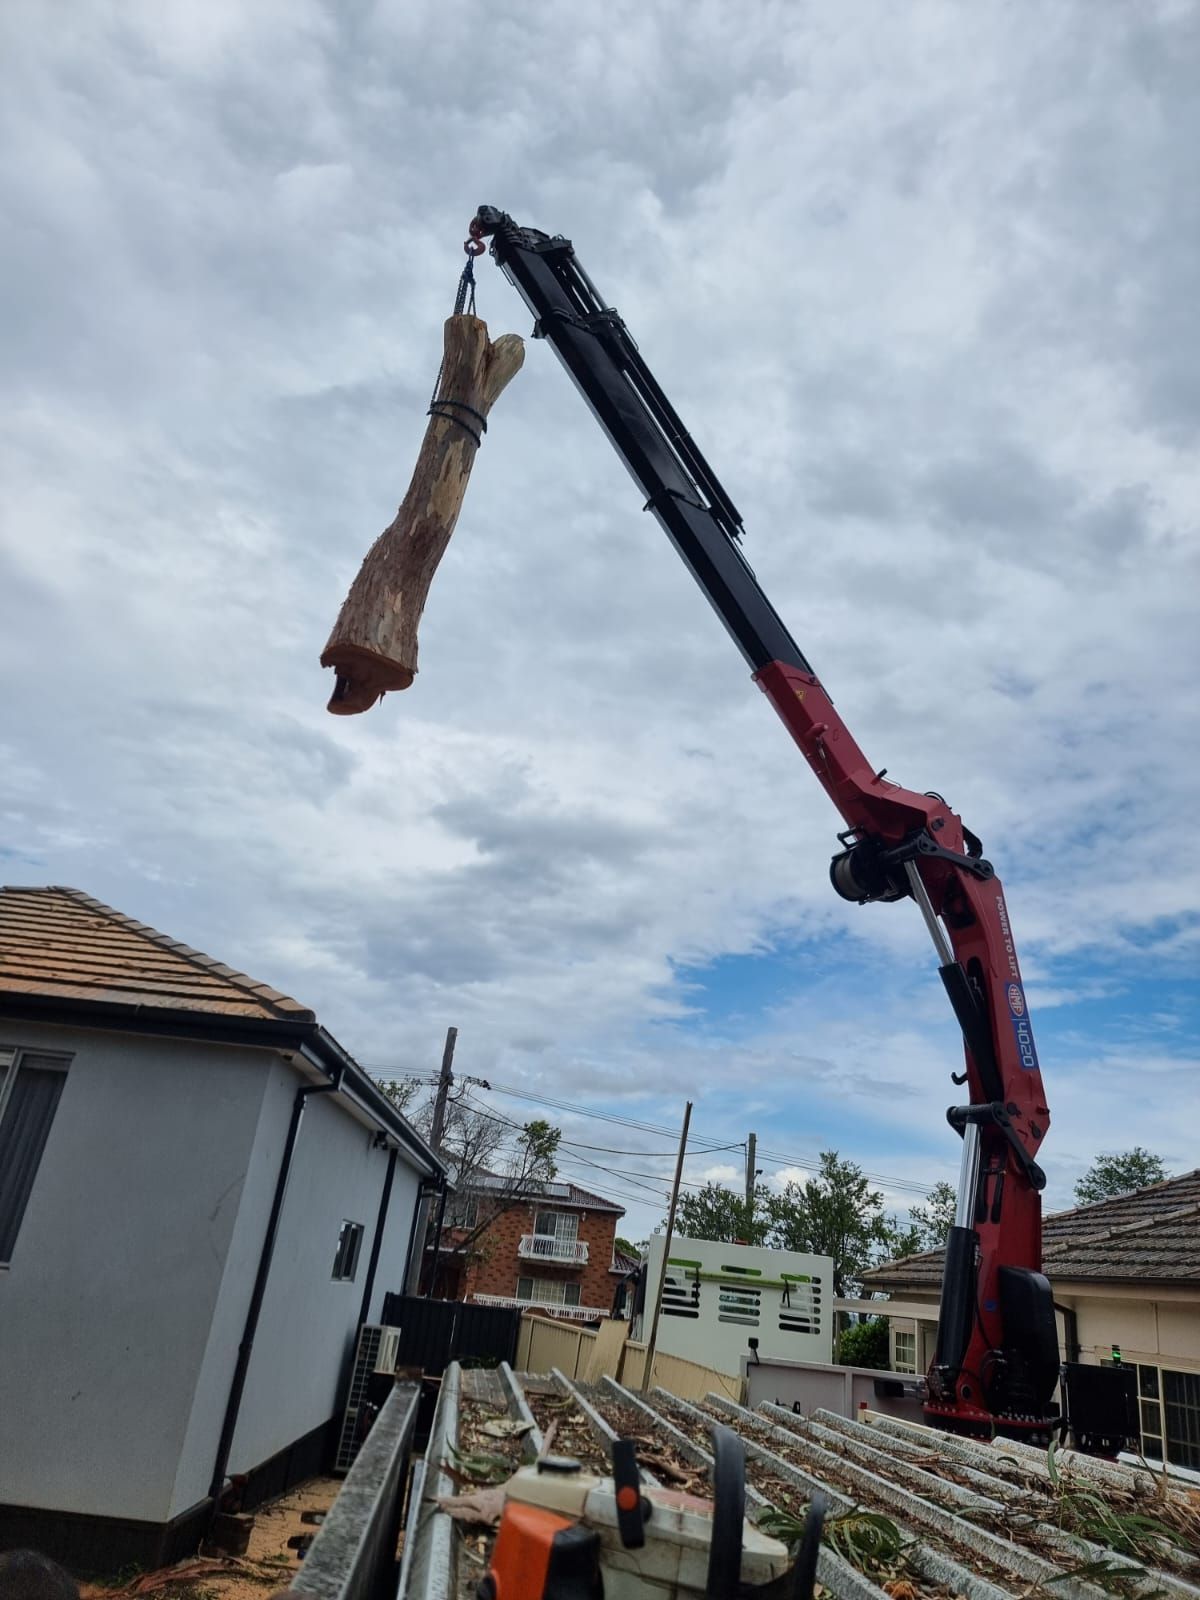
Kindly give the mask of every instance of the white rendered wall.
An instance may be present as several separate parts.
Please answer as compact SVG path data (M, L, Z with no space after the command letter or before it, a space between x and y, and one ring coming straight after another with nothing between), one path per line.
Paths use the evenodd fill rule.
M162 1521L170 1515L174 1483L238 1211L272 1057L263 1052L143 1037L0 1021L0 1042L73 1057L8 1269L0 1269L0 1502L114 1517Z

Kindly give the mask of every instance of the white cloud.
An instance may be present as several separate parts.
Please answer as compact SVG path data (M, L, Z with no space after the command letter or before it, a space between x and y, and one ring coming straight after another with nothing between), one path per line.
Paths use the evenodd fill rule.
M1200 399L1187 325L1200 249L1195 183L1197 39L1188 8L1061 6L1032 33L1012 9L675 5L525 14L476 0L448 12L424 5L129 8L81 4L51 33L21 6L7 10L0 190L8 217L0 566L8 605L0 649L10 691L0 798L12 880L72 882L299 995L364 1058L429 1065L454 1020L463 1067L673 1118L689 1093L717 1134L744 1138L739 1093L774 1105L783 1148L809 1155L828 1137L884 1175L952 1176L957 1152L940 1119L955 1048L917 918L835 901L825 878L835 819L568 384L540 345L499 407L424 622L418 683L360 721L329 719L317 657L356 563L406 487L469 217L480 200L572 236L748 520L747 554L869 753L903 781L949 794L1004 873L1035 999L1059 1016L1160 964L1192 983L1200 869L1179 840L1195 780ZM1171 1115L1111 1088L1122 1070L1078 1060L1050 1084L1062 1174L1121 1129L1165 1148L1197 1091L1171 1070ZM690 963L772 950L783 939L841 963L760 1011L732 1045L701 1016ZM495 332L527 325L517 298L484 261L479 306Z

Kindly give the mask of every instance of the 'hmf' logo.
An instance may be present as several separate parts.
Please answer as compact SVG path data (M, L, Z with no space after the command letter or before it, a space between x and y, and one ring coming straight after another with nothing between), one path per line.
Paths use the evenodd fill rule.
M1013 983L1008 986L1007 994L1010 1010L1014 1018L1020 1018L1024 1016L1026 1011L1026 1002L1021 988L1017 983Z

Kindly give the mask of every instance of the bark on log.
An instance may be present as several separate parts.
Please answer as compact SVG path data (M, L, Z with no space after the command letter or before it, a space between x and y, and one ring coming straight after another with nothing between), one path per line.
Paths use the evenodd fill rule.
M517 335L505 335L491 343L485 322L473 316L459 315L448 318L444 331L444 363L437 399L446 409L431 416L410 485L393 523L376 539L352 585L321 658L321 665L334 668L338 678L327 709L337 715L366 711L387 691L410 687L417 669L417 629L432 579L454 531L482 431L478 417L486 418L496 399L523 364L525 346Z

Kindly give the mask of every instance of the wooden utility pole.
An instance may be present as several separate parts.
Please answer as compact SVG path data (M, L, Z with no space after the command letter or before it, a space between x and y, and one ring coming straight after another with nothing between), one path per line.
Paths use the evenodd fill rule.
M439 1153L444 1130L446 1108L449 1089L453 1081L452 1064L457 1035L457 1027L450 1026L447 1031L431 1124L430 1142L435 1151Z
M444 1132L446 1110L449 1090L453 1082L452 1064L458 1028L451 1026L447 1031L430 1129L429 1143L436 1154L441 1155L440 1147ZM418 1217L414 1236L415 1246L409 1270L406 1292L415 1295L419 1292L425 1257L431 1210L430 1197L418 1200ZM444 1186L439 1195L439 1217L444 1216L445 1192Z
M752 1242L755 1191L756 1184L756 1133L748 1133L745 1186L747 1243Z
M641 1387L644 1393L650 1386L667 1265L673 1236L674 1223L682 1177L692 1106L692 1102L686 1102L672 1191L669 1205L663 1254L654 1300L650 1332L645 1358L645 1363Z

